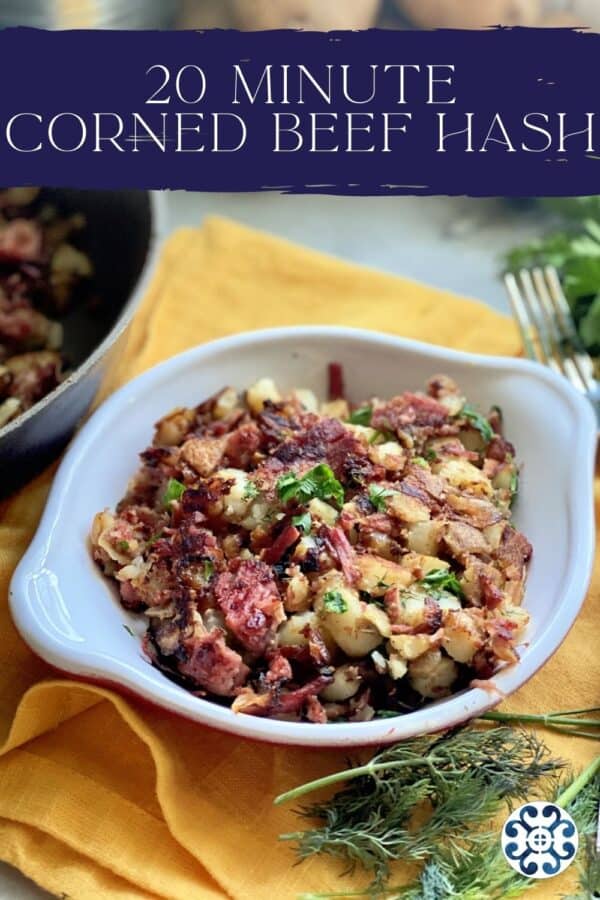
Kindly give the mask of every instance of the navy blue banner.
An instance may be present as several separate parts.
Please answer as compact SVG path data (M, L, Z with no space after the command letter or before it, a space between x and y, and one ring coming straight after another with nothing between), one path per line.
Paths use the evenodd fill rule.
M303 33L299 32L47 32L17 28L0 32L0 163L4 185L44 184L49 186L171 188L216 191L276 190L299 193L366 194L447 194L524 196L600 194L600 35L565 30L503 29L472 31Z

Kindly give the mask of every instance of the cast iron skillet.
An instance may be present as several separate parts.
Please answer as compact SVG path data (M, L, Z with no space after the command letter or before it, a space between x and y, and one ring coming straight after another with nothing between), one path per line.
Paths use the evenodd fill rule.
M85 244L95 266L94 292L102 299L94 310L83 304L73 309L63 321L64 331L64 351L73 369L72 373L62 384L33 407L0 429L0 497L9 494L58 455L89 408L103 375L118 351L119 345L143 294L154 262L158 199L148 192L128 190L101 191L91 190L47 190L48 199L55 198L66 210L83 212L88 222Z

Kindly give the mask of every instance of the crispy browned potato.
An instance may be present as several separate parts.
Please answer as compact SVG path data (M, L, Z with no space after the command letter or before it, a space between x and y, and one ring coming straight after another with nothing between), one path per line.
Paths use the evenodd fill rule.
M231 0L231 4L234 21L241 28L251 30L259 30L285 28L302 28L308 30L343 30L362 29L370 27L375 23L380 5L380 0L330 0L326 2L320 0L246 0Z

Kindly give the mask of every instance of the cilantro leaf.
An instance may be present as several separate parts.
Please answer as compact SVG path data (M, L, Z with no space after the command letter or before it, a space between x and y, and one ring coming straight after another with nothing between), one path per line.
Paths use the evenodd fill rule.
M203 576L205 581L209 581L212 577L214 573L214 564L212 560L208 559L203 561Z
M507 255L506 261L509 271L517 272L522 268L551 265L557 268L582 341L592 355L600 356L600 197L595 196L586 198L547 199L543 204L562 216L567 226L566 230L553 233L532 244L517 248Z
M305 534L307 534L310 532L312 524L312 518L310 513L308 512L292 517L292 525L293 525Z
M481 435L487 444L494 438L494 432L488 420L476 411L475 408L468 404L465 404L459 414L460 417L467 419L470 423Z
M242 500L251 500L256 498L259 494L259 490L256 484L251 481L247 481L244 490Z
M386 499L393 495L393 491L380 485L372 484L369 488L369 499L371 503L378 512L385 512L386 508Z
M339 591L327 591L323 597L323 607L328 612L341 614L346 612L348 608L346 600Z
M358 409L351 413L349 417L348 422L355 425L370 426L373 410L370 406L366 406Z
M280 499L285 502L295 499L299 504L304 504L315 498L325 501L332 500L340 506L344 504L344 490L341 484L336 478L329 465L321 463L299 478L293 473L287 473L279 478L277 485L277 491Z
M441 569L437 569L431 571L421 579L419 583L427 587L433 588L438 591L446 591L453 594L459 598L463 598L463 592L459 582L455 574L449 570Z
M119 552L123 553L127 552L130 548L130 543L126 540L121 540L117 542L117 548Z
M171 502L179 500L185 491L186 489L185 485L177 480L178 479L170 478L162 499L163 506L168 507Z

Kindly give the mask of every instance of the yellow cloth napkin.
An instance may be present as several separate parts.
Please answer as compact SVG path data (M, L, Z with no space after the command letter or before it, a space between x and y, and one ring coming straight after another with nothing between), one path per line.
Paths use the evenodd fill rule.
M272 798L282 790L343 766L342 753L280 748L243 741L177 718L102 689L53 677L53 672L30 652L15 632L6 607L10 575L34 532L53 474L48 471L0 509L0 858L12 863L49 890L75 900L168 898L174 900L232 897L241 900L294 898L302 891L353 890L361 882L340 878L337 863L316 858L296 867L290 847L277 841L279 833L296 829L298 822L290 809L272 807ZM284 324L335 323L378 329L465 349L506 354L517 352L518 342L512 323L486 307L431 288L348 265L224 221L210 219L201 230L181 230L168 241L154 281L104 393L153 364L192 345L239 330ZM586 606L570 636L551 662L506 707L534 712L597 705L600 699L600 572L597 568ZM543 734L552 748L579 768L598 750L596 743ZM558 897L567 887L563 878L536 888L531 896Z

